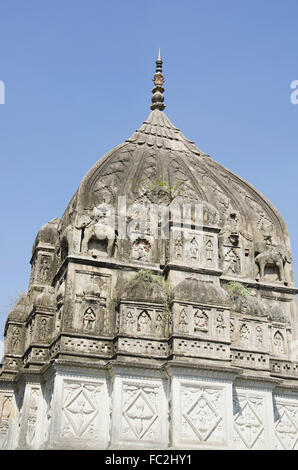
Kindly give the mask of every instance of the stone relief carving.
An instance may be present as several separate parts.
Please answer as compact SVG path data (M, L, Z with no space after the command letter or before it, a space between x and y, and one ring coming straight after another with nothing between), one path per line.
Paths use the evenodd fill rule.
M279 332L281 331L276 331L273 337L273 347L275 354L279 355L280 354L285 354L286 351L285 347L285 343L283 335Z
M175 245L174 254L175 258L179 260L183 259L183 247L184 245L183 240L183 236L181 235L180 237L175 240Z
M168 323L168 318L165 311L153 308L143 309L138 306L128 306L124 307L121 307L119 315L120 315L120 332L138 335L138 336L147 335L154 337L164 337L167 335L169 326Z
M144 310L139 314L137 324L137 331L145 334L148 333L150 333L151 329L151 318L147 311Z
M288 249L283 246L277 245L273 245L271 235L264 238L266 247L264 251L256 255L255 260L258 267L258 276L262 281L268 277L270 281L272 278L272 274L270 277L270 270L268 274L266 272L266 268L270 268L272 269L276 268L277 272L277 280L282 282L291 280L286 278L285 273L285 264L287 263L292 264L292 258L290 253ZM274 276L274 270L273 273Z
M163 313L161 312L162 313L157 313L155 321L155 326L156 332L159 336L160 335L164 334L165 322L163 317Z
M81 229L83 229L83 237L81 249L82 253L89 253L93 256L103 255L112 256L114 247L116 240L116 235L114 227L111 226L109 220L109 213L108 208L104 205L95 207L91 212L86 212L79 217L76 226Z
M170 161L169 170L170 180L179 184L179 188L178 192L174 196L174 198L172 202L176 203L191 202L191 201L196 202L200 199L202 199L202 194L198 187L195 187L195 181L189 173L189 171L178 159L174 159Z
M212 239L208 238L205 244L206 256L206 260L208 265L212 264L213 263L214 255L214 247Z
M65 280L62 280L62 281L57 291L56 298L56 309L55 326L56 332L60 329L62 318L64 306L65 292Z
M294 285L289 286L292 259L289 251L287 233L279 216L266 200L242 180L231 174L194 146L158 110L138 133L137 145L131 139L108 155L92 169L72 200L54 234L47 241L39 236L34 247L29 295L31 304L26 305L16 321L8 321L5 349L6 356L0 368L1 380L10 391L26 371L36 378L54 377L52 387L55 392L53 407L49 396L40 411L37 404L42 403L41 391L33 387L26 396L22 424L28 420L16 445L37 446L44 421L51 432L45 439L66 439L78 443L85 438L97 445L101 427L110 428L98 418L102 410L101 387L84 381L108 373L104 365L113 370L117 353L130 364L117 363L128 381L144 373L148 385L126 384L119 396L119 434L127 441L164 444L159 438L162 412L158 387L152 386L152 377L161 377L160 367L174 359L181 362L167 371L174 374L170 388L184 374L193 375L185 379L202 386L176 387L168 391L169 402L176 400L182 408L179 418L179 431L186 442L199 447L205 444L226 446L227 436L231 434L231 423L224 423L225 412L230 413L230 394L233 372L247 369L237 383L244 383L251 369L250 386L258 384L256 391L262 388L261 378L272 375L280 378L277 390L282 389L284 378L290 385L298 376L298 363L287 358L294 329L293 320L296 316L292 301L295 295ZM109 225L108 214L100 210L100 204L115 204L118 195L125 195L130 202L153 203L188 202L192 211L181 237L156 244L145 231L126 243L119 242L120 258L117 264L117 230ZM270 395L269 391L265 399L240 392L234 400L234 426L236 447L253 449L264 447L265 423L265 407ZM297 448L297 407L287 404L280 407L275 429L278 443L285 448ZM248 294L232 300L221 286L232 276L242 277L242 282L255 287L256 296ZM7 395L1 403L0 428L0 447L7 446L7 431L14 399ZM39 292L46 283L55 286L57 308L53 322L54 301L42 304ZM202 206L202 232L192 227L195 203ZM149 269L141 281L129 283L143 261ZM123 382L115 367L110 393L115 384ZM66 381L62 390L60 373L78 379ZM273 286L256 283L255 279L283 283ZM119 295L116 291L122 275L126 286ZM178 368L187 363L193 367L190 372ZM80 368L77 377L72 366L77 360ZM21 350L27 329L27 351ZM156 84L163 84L163 76L156 74ZM47 374L41 377L37 368L43 366ZM136 372L134 354L141 359ZM171 219L171 230L176 232L176 220ZM57 422L61 424L61 437L57 433ZM175 416L176 410L171 410L171 418ZM52 362L48 362L49 348Z
M40 392L38 388L36 388L32 387L31 390L29 402L29 409L27 421L28 421L27 428L26 439L26 443L29 448L33 443L36 433L36 425L38 408L38 404Z
M158 403L159 397L159 387L152 385L145 385L123 384L123 414L121 432L122 430L122 435L125 440L150 441L158 441L160 432L159 413Z
M108 163L103 166L98 168L90 183L87 184L85 190L85 197L89 205L110 204L114 204L120 187L124 184L127 171L133 154L125 149L119 150L114 156L110 156Z
M194 314L194 332L203 331L208 331L209 318L207 314L203 311L201 310L197 310Z
M135 323L136 322L134 314L131 310L128 310L126 313L126 315L125 326L128 331L131 331L133 326Z
M245 322L240 328L240 338L243 342L248 343L250 341L251 335L251 331L249 327Z
M101 413L99 396L101 392L101 385L90 383L72 382L64 381L63 410L63 419L61 431L61 437L71 438L73 436L77 438L88 437L90 434L94 439L96 432L94 426L94 421L98 414Z
M283 400L277 397L275 401L274 412L275 410L275 424L274 422L275 429L275 433L277 440L276 449L280 449L291 450L297 449L298 435L298 409L297 405L290 400Z
M181 436L183 440L198 442L211 442L221 444L224 440L222 423L223 401L223 392L222 390L210 387L199 387L183 386L181 392L182 421Z
M234 410L234 427L235 431L234 438L235 447L238 449L259 449L264 448L265 443L264 440L264 425L263 421L264 417L264 409L265 407L263 398L259 396L252 396L245 394L235 393L233 398Z
M15 351L19 351L20 347L20 345L21 331L19 327L14 327L12 331L11 340L11 345L13 350Z
M73 321L74 327L88 331L97 331L97 333L107 330L110 326L107 317L107 304L109 300L110 290L110 276L93 273L94 272L77 271L76 276L76 285L78 286L75 298L75 315Z
M216 328L217 332L219 335L223 334L226 327L223 315L220 312L217 316L216 321Z
M83 328L87 330L93 330L95 325L96 315L92 309L91 307L88 307L84 314L83 319Z
M158 165L156 157L154 155L150 155L143 159L141 163L141 167L136 178L136 182L139 181L139 183L134 185L133 190L135 194L135 202L142 204L147 204L160 202L160 199L164 200L165 203L168 203L162 191L162 187L157 183L161 178L158 173Z
M257 326L256 327L256 340L258 345L261 346L263 345L263 330L261 326L259 325Z
M38 281L42 282L46 282L49 280L49 276L50 272L52 259L51 258L49 255L41 255L39 265L39 270Z
M47 318L43 317L39 319L39 338L42 342L43 341L47 339L48 329L48 322Z
M5 449L7 444L8 435L10 419L12 414L13 407L12 406L12 396L10 395L4 395L2 399L1 409L0 420L0 449Z
M133 242L132 246L132 250L131 254L132 258L141 261L148 261L150 256L151 246L151 245L148 240L140 238L139 238Z
M188 317L187 313L184 308L183 308L180 313L179 318L179 328L182 333L187 333L188 331Z
M234 248L229 247L225 247L224 250L224 272L228 274L236 275L240 273L241 272L241 268L240 257L238 252L239 251Z

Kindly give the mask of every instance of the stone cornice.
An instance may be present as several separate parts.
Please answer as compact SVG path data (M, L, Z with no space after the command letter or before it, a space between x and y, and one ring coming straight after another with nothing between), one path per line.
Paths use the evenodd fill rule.
M239 278L227 276L222 276L221 275L220 280L230 282L230 281L235 282L236 282L247 285L251 288L255 288L260 290L262 289L274 292L286 293L295 295L298 294L298 288L289 286L286 286L281 284L260 282L258 281L246 278Z
M217 276L217 277L222 275L223 271L215 268L214 269L208 268L199 267L195 267L176 262L174 263L171 262L167 263L163 269L162 273L167 273L171 270L178 271L182 271L186 273L195 273L209 275Z
M53 280L53 284L58 279L59 279L67 266L70 263L88 266L102 267L107 268L119 270L124 270L137 271L142 269L148 271L155 271L157 274L162 272L160 268L159 264L147 263L146 264L134 262L132 263L128 262L124 262L111 257L97 258L93 258L90 256L86 256L78 254L72 254L68 255L58 269Z

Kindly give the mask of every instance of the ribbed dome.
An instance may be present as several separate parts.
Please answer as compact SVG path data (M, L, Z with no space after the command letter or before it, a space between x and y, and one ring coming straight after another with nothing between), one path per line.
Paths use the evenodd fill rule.
M199 155L203 155L203 152L195 146L193 142L192 142L183 135L182 132L173 125L168 118L165 113L158 110L153 110L149 115L147 119L137 131L126 141L131 142L141 145L146 144L147 146L179 152L187 152L189 151Z
M80 229L86 226L86 221L94 208L104 203L113 205L117 214L118 200L119 196L125 196L127 206L136 203L147 204L194 203L203 203L205 212L214 212L213 222L208 222L219 227L221 231L220 236L224 237L234 232L245 241L254 243L256 253L265 249L264 240L270 236L274 247L281 245L289 248L289 239L286 225L277 211L268 200L248 183L215 161L202 151L177 128L173 125L164 112L163 93L163 76L161 72L161 60L159 60L154 82L152 105L153 110L137 131L123 143L113 149L97 162L85 176L64 215L59 226L60 234L70 225Z
M111 151L94 165L84 178L65 216L75 208L78 214L86 210L90 210L102 203L117 205L117 196L126 196L128 205L137 202L148 204L177 202L182 203L204 201L216 208L220 215L220 225L222 229L232 229L241 226L242 235L247 239L253 239L257 242L263 242L264 236L271 234L276 244L287 244L287 229L281 217L269 201L249 184L202 152L175 127L171 123L163 111L153 110L141 127L125 142ZM174 188L171 200L165 190L155 191L160 181L168 187Z

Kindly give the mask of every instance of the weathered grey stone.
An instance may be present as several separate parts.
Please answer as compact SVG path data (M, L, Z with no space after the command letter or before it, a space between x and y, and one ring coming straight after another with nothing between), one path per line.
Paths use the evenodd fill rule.
M286 225L277 210L252 186L216 162L176 129L164 113L162 61L159 53L154 83L151 112L141 127L129 138L98 161L84 177L61 219L54 219L41 228L33 244L29 290L19 300L8 316L5 328L4 359L0 369L0 449L194 448L207 449L253 449L298 448L298 365L297 290L294 284L290 243ZM165 212L171 208L168 226L161 210L154 213L153 206L162 205ZM123 215L123 197L126 205L126 220ZM154 230L148 221L157 221Z

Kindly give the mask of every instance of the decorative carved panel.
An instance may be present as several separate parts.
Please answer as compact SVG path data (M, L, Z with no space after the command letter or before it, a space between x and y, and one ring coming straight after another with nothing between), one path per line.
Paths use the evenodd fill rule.
M124 380L122 383L121 404L121 417L119 435L120 442L136 443L140 445L144 444L159 445L163 438L163 433L162 429L166 424L163 420L165 419L164 410L160 409L163 405L162 400L162 392L161 385L153 382L155 381L141 381L133 380L129 381Z
M69 439L74 438L80 438L82 439L91 438L95 440L98 436L98 423L94 423L99 414L103 414L103 404L101 400L102 384L99 384L84 382L69 381L65 380L63 386L63 397L61 431L60 437Z
M274 402L274 421L276 441L275 448L279 450L298 450L298 408L297 397L285 396L276 396Z
M265 449L267 445L265 437L266 405L264 396L257 394L241 392L239 391L238 393L234 391L233 403L234 411L234 443L235 449Z

